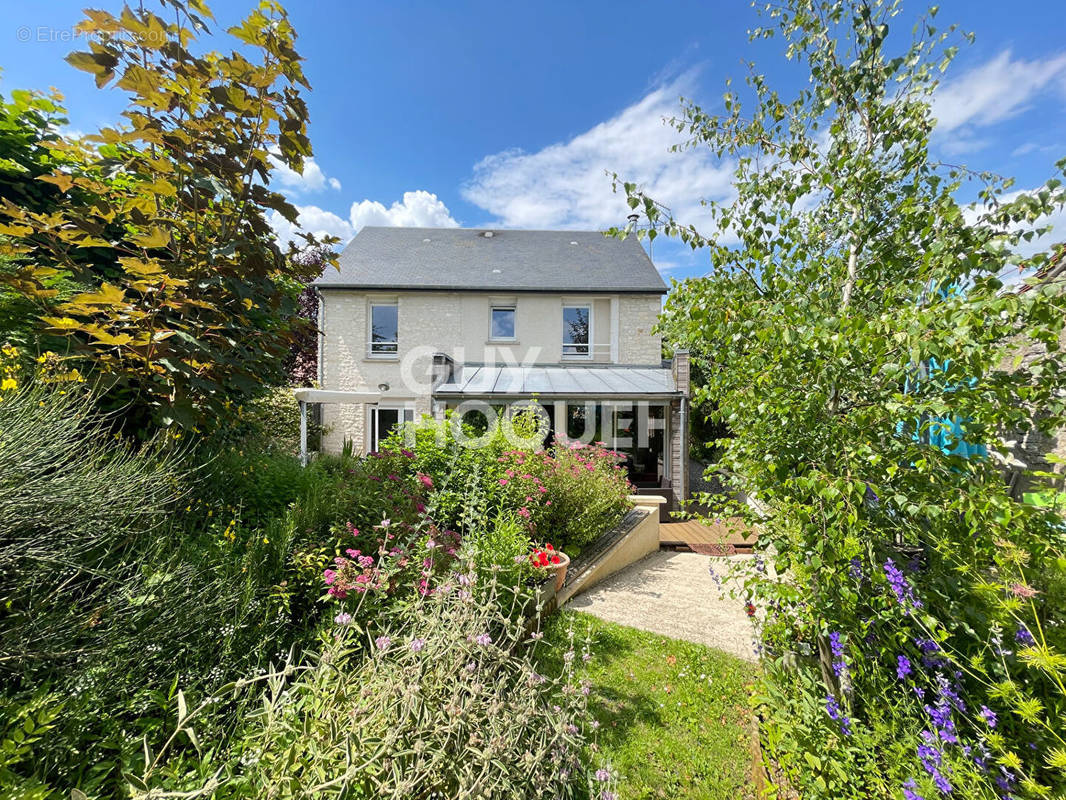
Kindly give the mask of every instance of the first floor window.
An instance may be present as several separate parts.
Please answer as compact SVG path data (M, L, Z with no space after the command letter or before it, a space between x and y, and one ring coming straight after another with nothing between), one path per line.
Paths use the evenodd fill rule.
M563 311L563 337L562 356L567 357L582 357L586 358L590 356L590 342L591 310L589 306L564 306Z
M370 344L369 353L373 356L395 356L398 351L398 306L394 303L387 303L381 304L375 303L370 306Z
M516 336L516 309L512 306L492 306L490 317L490 340L514 340Z

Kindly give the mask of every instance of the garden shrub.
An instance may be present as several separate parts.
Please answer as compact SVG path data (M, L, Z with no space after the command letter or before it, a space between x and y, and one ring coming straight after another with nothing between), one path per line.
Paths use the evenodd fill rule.
M168 512L178 506L181 476L174 456L152 447L133 448L116 441L107 430L108 419L95 414L91 395L28 383L18 390L3 392L0 402L0 599L5 611L0 621L0 674L43 666L49 668L90 646L91 632L112 613L108 601L139 568L136 553L150 546Z
M297 577L303 590L321 596L326 589L322 584L322 574L339 566L345 575L353 568L347 563L353 559L373 559L380 569L382 559L389 561L389 570L406 568L410 561L406 551L420 538L431 538L425 529L428 523L426 496L430 490L411 467L412 457L409 452L384 450L361 459L341 460L325 518L299 521L300 545L295 554ZM318 461L317 468L334 470L327 459ZM359 551L359 556L352 556L350 551Z
M758 502L749 505L722 494L716 512L742 514L759 527L758 559L747 583L768 664L762 683L765 753L795 784L778 788L811 798L1061 797L1066 789L1066 537L1062 517L1013 497L1007 478L1016 432L1048 432L1066 427L1065 295L1062 280L1050 280L1063 246L1024 257L1017 252L1046 232L1042 221L1066 207L1065 160L1038 191L1010 193L1011 181L940 162L930 151L933 92L956 51L954 27L937 30L934 9L917 21L912 36L898 33L898 2L795 0L764 7L771 26L752 31L755 40L778 36L803 88L790 99L781 95L753 68L746 97L729 92L721 115L687 103L674 125L733 166L736 196L710 205L707 234L683 224L629 183L627 193L659 229L709 251L716 270L673 287L660 323L668 339L703 358L696 401L713 401L733 436L718 442L730 490ZM1024 293L1004 286L1002 276L1022 272L1030 286ZM970 207L959 204L962 191L980 199Z
M443 421L424 419L416 426L409 426L393 435L384 446L384 452L411 454L409 469L430 476L434 484L433 491L434 518L441 525L463 531L467 529L472 518L470 514L470 501L481 497L481 504L486 507L492 500L490 489L502 472L497 459L506 448L506 443L498 427L493 435L485 435L483 446L469 447L456 438L457 420L449 414ZM468 426L463 426L468 442L476 437L475 431Z
M465 551L479 576L479 585L483 586L493 578L504 586L519 586L534 576L530 561L530 539L527 525L519 517L497 517L494 521L476 526L464 539Z
M202 468L205 476L198 483L202 490L199 494L201 505L207 505L209 500L215 514L225 511L251 528L257 528L268 520L280 515L315 482L320 470L303 468L293 454L273 447L263 447L259 440L253 438L243 444L230 446L213 456L203 453L206 462Z
M550 452L533 453L517 450L507 451L499 460L504 469L497 482L500 487L499 506L525 519L532 536L542 541L552 541L558 548L574 554L609 530L621 520L629 506L626 498L634 491L617 454L604 448L576 443L560 443Z
M0 765L0 780L30 796L76 787L94 797L122 793L130 776L146 771L144 741L159 738L171 723L178 685L184 697L204 699L227 683L249 681L283 658L307 659L319 628L338 617L367 630L393 626L414 608L430 609L437 595L454 594L457 602L493 606L499 616L521 621L533 597L529 520L517 512L530 503L498 483L516 454L503 455L502 445L471 452L424 437L414 450L390 449L362 458L322 455L304 470L290 454L253 435L240 444L213 437L192 447L173 437L167 451L147 444L127 448L91 411L91 399L74 391L18 380L0 399L0 453L3 457L3 588L10 612L2 622L4 703L0 703L0 731L8 755ZM186 735L171 744L163 771L198 770L198 744L209 740L222 749L249 714L250 694L206 705L197 714L196 741ZM569 482L581 479L617 486L618 476L587 454L561 456L556 470L556 457L528 453L566 502L578 504L579 493ZM32 759L24 745L33 716ZM510 604L499 605L506 586Z
M220 430L211 433L213 438L233 442L246 447L253 445L266 450L275 450L291 455L299 454L300 419L299 404L290 386L273 386L250 398L242 405L234 407L231 419L220 425ZM309 414L309 440L315 435L314 426Z
M514 517L523 520L532 538L550 541L574 554L618 523L628 508L626 497L633 491L617 454L601 447L560 441L551 450L515 449L498 425L494 432L485 432L480 443L473 447L455 439L455 420L449 418L441 422L427 420L389 440L381 452L408 454L408 469L433 479L432 500L434 519L443 526L461 531L472 530L486 516ZM518 435L534 440L528 413L517 412L513 425ZM475 431L467 431L471 439Z
M92 794L108 795L122 782L121 773L143 768L143 737L163 727L177 681L189 692L202 692L268 664L282 653L311 641L322 609L320 572L312 591L301 593L294 579L295 553L349 515L359 499L349 493L351 463L329 457L303 472L292 455L235 449L215 458L197 450L165 451L149 445L127 446L109 431L107 418L94 414L91 395L21 380L19 388L5 390L0 401L0 594L6 609L0 620L0 678L6 700L0 707L0 731L32 705L35 725L52 715L47 734L34 742L32 759L6 764L5 785L77 786ZM201 731L206 738L225 736L241 709L224 704L203 717Z
M534 665L539 634L530 635L523 620L510 613L512 604L523 602L521 595L490 578L484 593L468 591L480 580L469 562L436 583L433 592L381 619L371 632L342 615L324 640L322 653L290 682L274 681L254 722L232 743L215 796L231 798L269 796L371 798L446 797L564 798L589 796L589 784L606 785L587 766L594 727L587 708L588 685L581 682L576 670L588 655L571 645L561 659L566 668L560 678L539 674ZM201 787L218 765L201 765L196 779L147 775L147 786L188 791Z

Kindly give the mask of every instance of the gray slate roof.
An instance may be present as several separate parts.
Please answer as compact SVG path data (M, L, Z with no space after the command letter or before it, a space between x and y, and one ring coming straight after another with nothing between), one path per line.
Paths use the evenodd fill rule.
M571 398L585 396L597 397L672 396L680 394L669 368L650 367L516 366L486 366L463 365L457 366L453 381L439 385L434 391L434 396L465 396L469 397L518 396L564 397Z
M491 230L491 238L486 236L487 229L366 227L349 243L339 257L340 272L329 266L316 283L319 288L471 290L663 293L668 289L635 236L624 240L608 238L595 231Z

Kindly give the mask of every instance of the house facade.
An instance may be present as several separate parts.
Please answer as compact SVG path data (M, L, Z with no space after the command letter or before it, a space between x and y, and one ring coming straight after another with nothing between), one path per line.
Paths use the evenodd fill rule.
M506 420L516 409L536 404L548 446L559 439L603 442L624 454L631 478L642 490L665 492L683 500L686 481L688 378L687 353L664 362L660 337L652 332L667 288L637 239L615 240L596 232L394 228L365 227L340 255L340 270L329 269L315 284L319 297L319 384L322 390L352 394L357 400L322 404L323 449L339 450L348 440L358 452L373 452L397 425L444 417L447 409L468 422Z

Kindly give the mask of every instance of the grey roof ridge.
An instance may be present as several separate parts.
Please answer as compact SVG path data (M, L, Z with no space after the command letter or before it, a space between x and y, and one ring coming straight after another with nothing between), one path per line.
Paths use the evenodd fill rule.
M560 294L597 294L601 295L622 294L667 294L670 290L668 286L660 289L644 288L567 287L561 288L544 287L484 286L457 285L437 286L399 286L392 284L344 283L331 283L323 284L315 280L310 284L318 290L364 290L388 292L493 292L497 294L518 293Z
M365 225L364 228L385 229L401 227L406 230L475 231L525 232L546 233L595 233L600 234L607 238L616 238L607 236L605 231L593 228L581 229L557 228L521 228L476 226L472 227L454 226L436 226L432 227L416 226Z

